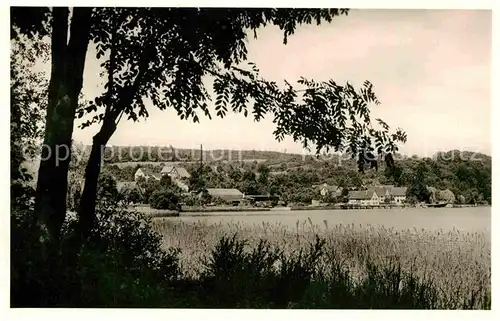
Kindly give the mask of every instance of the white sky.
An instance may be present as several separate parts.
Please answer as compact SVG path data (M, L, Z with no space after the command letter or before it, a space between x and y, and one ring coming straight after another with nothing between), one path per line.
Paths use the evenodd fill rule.
M490 122L491 104L491 12L468 10L352 10L349 15L337 18L330 24L299 27L294 35L290 37L287 45L282 45L282 33L277 29L268 27L261 30L257 40L250 38L248 43L249 59L257 64L263 76L281 83L285 79L293 83L301 76L318 80L333 79L338 82L350 81L359 87L365 79L371 81L382 104L372 110L372 116L384 119L392 128L401 127L408 133L408 142L401 149L406 154L432 155L436 150L464 149L491 154ZM153 106L148 106L150 117L137 123L123 119L111 140L110 145L173 145L179 148L196 148L202 143L206 149L230 148L302 152L300 144L288 139L281 143L276 142L272 134L274 127L270 119L255 123L252 119L233 114L223 119L200 117L200 124L180 120L174 110L160 111ZM88 52L84 80L84 94L89 98L100 92L99 62L95 60L95 52L92 47ZM99 125L83 130L75 128L74 139L89 144Z

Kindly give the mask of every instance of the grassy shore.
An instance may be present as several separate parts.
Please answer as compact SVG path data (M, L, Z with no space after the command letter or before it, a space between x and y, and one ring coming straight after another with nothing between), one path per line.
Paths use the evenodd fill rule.
M139 206L134 206L128 207L132 210L134 210L146 215L152 218L170 217L174 217L179 216L179 210L172 210L154 209L152 208L148 205L137 205Z
M158 219L153 222L153 228L163 236L163 247L181 249L180 267L186 277L195 280L202 276L213 249L217 248L217 253L221 253L220 240L225 236L237 235L237 239L246 241L243 252L250 253L258 247L261 240L267 240L270 245L286 254L301 253L301 249L311 248L318 235L324 242L324 249L315 264L317 269L315 275L327 275L338 284L340 274L344 290L334 290L337 301L339 293L349 293L350 297L349 302L359 300L359 307L380 307L407 306L401 303L407 292L413 300L408 306L412 307L422 301L422 307L442 308L446 309L467 308L481 309L490 308L490 285L491 275L490 238L488 234L454 231L399 230L365 226L344 225L328 226L326 222L321 226L313 225L311 221L297 222L294 229L278 224L263 223L259 225L248 225L236 223L205 224L200 222L196 223L188 223ZM391 301L389 305L377 305L377 297L389 292L392 299L380 299L379 303ZM322 300L309 298L306 307L313 307L316 303ZM317 290L318 285L312 281L306 286L313 292ZM285 263L286 259L277 259L273 264L278 268ZM316 306L332 306L331 302L322 304ZM367 293L366 287L373 289Z

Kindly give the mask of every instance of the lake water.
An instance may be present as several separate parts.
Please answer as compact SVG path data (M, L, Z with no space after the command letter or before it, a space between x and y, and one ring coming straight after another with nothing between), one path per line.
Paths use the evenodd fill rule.
M279 223L292 227L296 226L297 221L304 222L310 218L313 224L324 225L325 220L330 227L337 224L348 225L346 224L362 225L383 226L387 228L406 229L450 230L454 229L470 232L484 232L489 233L491 229L491 207L472 207L468 208L426 208L384 209L362 210L324 210L290 211L248 212L211 213L206 216L183 216L171 219L187 222L202 221L208 223L240 222L246 224L262 224L262 222Z

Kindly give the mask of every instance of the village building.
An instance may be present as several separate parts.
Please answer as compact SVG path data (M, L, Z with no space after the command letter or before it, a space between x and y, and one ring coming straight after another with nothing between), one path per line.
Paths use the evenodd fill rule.
M167 175L171 178L173 183L177 185L179 188L185 192L189 192L189 187L187 181L191 176L187 170L183 167L176 166L170 165L165 165L160 172L161 173L156 173L150 169L146 168L140 168L136 171L135 176L136 183L141 177L147 180L151 178L160 181L163 176Z
M349 197L348 204L350 205L371 206L373 206L380 205L379 198L379 197L373 188L372 190L358 191L353 191L349 192L348 199Z
M217 188L207 188L206 191L210 197L222 199L223 201L233 203L239 203L244 200L244 194L238 190L237 189ZM202 199L204 192L200 192L198 196Z
M402 204L406 202L406 197L407 187L400 187L386 186L384 187L376 187L372 189L361 191L353 191L349 192L349 199L348 204L355 205L364 205L362 206L372 205L374 206L384 204L394 204L398 205Z
M323 196L331 195L335 197L340 196L342 193L342 188L338 187L340 186L333 185L329 185L325 183L326 184L324 184L313 186L315 188L319 188L320 194Z
M165 165L162 169L160 173L162 174L160 175L167 175L171 177L173 179L189 179L191 176L187 170L183 167L181 167L173 165Z
M387 203L391 201L390 189L383 187L375 187L374 190L376 193L380 204Z
M159 173L154 173L154 171L148 168L139 168L134 175L135 181L137 182L140 178L144 178L145 180L154 179L159 181L161 178L161 174Z
M391 203L396 204L402 204L406 202L406 199L407 187L393 187L390 192L391 198Z

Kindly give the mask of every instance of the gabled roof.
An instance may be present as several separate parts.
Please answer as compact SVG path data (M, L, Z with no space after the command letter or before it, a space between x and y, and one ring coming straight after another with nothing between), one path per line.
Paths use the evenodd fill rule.
M372 198L374 193L374 190L366 190L364 191L353 191L349 192L349 199L356 200L367 200Z
M378 197L385 196L387 191L387 189L383 187L375 187L374 189L377 194Z
M150 176L157 175L152 169L146 168L141 168L143 167L139 168L136 172L137 174L137 171L141 170L146 176Z
M152 170L148 168L139 168L136 172L140 170L143 172L146 177L151 177L157 180L160 180L162 176L160 173L156 173Z
M180 177L187 178L191 177L191 176L187 170L183 167L181 167L170 165L166 165L162 168L161 173L164 174L170 174L175 170L178 174Z
M168 174L172 172L175 167L176 166L170 165L166 165L162 167L161 173L165 173Z
M326 185L325 187L331 192L335 192L339 190L339 186L335 185L328 185L324 184Z

